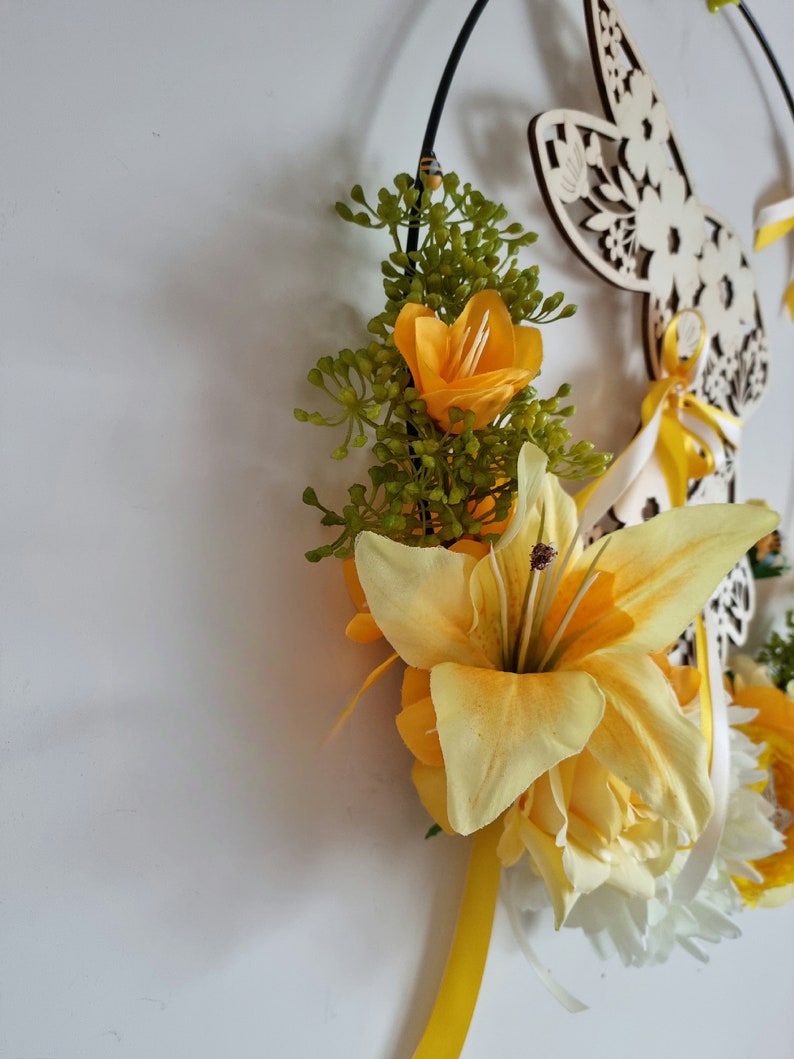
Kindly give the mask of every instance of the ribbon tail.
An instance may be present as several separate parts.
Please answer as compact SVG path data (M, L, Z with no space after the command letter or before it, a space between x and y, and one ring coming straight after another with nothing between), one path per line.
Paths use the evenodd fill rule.
M676 417L665 415L660 426L658 443L656 452L658 461L667 486L672 507L683 506L686 502L689 473L689 461L684 433Z
M673 895L676 902L687 904L696 897L711 868L719 848L727 814L730 776L730 750L726 695L722 685L722 669L717 648L717 638L713 615L708 611L696 619L697 667L701 674L700 700L701 704L701 728L709 746L709 772L714 795L714 811L706 827L692 848L686 862L673 887Z
M427 1026L412 1059L458 1059L463 1048L477 1000L488 951L499 886L501 864L495 852L503 829L500 818L474 834L465 888L452 945L443 978Z
M505 876L503 888L504 905L517 942L525 958L543 985L565 1010L573 1014L588 1010L588 1006L577 998L561 985L545 967L530 943L522 921L521 911L517 903L513 886L508 881L513 873L508 872Z
M784 295L784 301L792 318L794 319L794 279L789 284Z
M679 416L680 431L687 463L686 478L699 480L722 468L725 462L725 449L722 438L713 428L713 422L707 422L681 411Z
M761 209L755 220L756 235L754 250L759 251L787 233L794 228L794 196Z

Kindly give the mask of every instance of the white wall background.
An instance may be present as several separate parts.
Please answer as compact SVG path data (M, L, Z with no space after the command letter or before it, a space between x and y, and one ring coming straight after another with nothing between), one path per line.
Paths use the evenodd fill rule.
M0 8L0 346L2 350L2 641L0 945L0 1058L5 1059L262 1059L404 1059L417 1041L445 960L465 863L464 843L421 840L427 823L408 780L409 759L393 726L395 684L380 686L333 745L321 745L332 719L380 654L343 641L349 606L336 565L308 566L301 554L321 537L299 494L309 481L338 497L351 471L328 460L326 434L293 421L292 408L315 399L303 377L318 355L348 345L381 303L377 263L387 250L379 237L341 224L330 205L357 180L374 190L414 164L435 83L468 5L459 0L69 0L5 0ZM509 205L542 236L532 251L548 291L561 287L581 306L578 317L547 330L544 385L572 378L579 394L578 432L609 448L631 436L643 387L638 301L601 283L571 256L543 211L524 141L528 118L551 105L598 108L578 0L492 0L462 63L437 144L441 161ZM665 967L637 972L599 962L582 940L539 924L534 939L545 963L592 1009L571 1017L548 995L518 953L501 911L465 1057L794 1057L794 908L743 915L744 938L715 948L705 968L681 953ZM671 109L702 199L730 219L748 244L755 206L794 183L794 132L773 79L733 8L713 18L696 0L624 0L623 11ZM794 327L778 310L794 252L790 238L756 258L774 356L771 392L745 434L741 493L765 496L792 518ZM753 7L793 80L794 9L788 0L755 0Z

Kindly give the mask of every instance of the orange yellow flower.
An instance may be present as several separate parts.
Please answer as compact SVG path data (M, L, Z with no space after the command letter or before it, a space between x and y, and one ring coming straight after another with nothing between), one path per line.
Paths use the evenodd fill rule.
M491 289L473 295L452 327L444 324L430 308L412 303L404 305L395 323L394 342L411 371L415 385L426 405L428 414L445 430L450 429L449 411L452 407L475 413L473 428L480 429L488 425L506 406L515 394L532 380L539 371L542 358L542 341L538 328L514 325L500 295ZM458 422L451 429L458 433L463 427Z
M345 633L350 640L360 643L370 643L382 638L382 634L371 615L356 569L355 561L352 557L345 560L343 564L343 572L347 589L352 601L356 607L357 612L347 625Z
M759 766L768 770L768 780L764 794L772 803L775 809L773 820L784 838L786 844L784 849L761 860L751 862L752 866L762 877L761 883L739 878L733 879L747 904L774 907L794 898L794 702L783 692L775 687L750 686L740 689L734 696L735 703L758 711L756 718L742 726L742 730L757 744L765 744L759 759Z

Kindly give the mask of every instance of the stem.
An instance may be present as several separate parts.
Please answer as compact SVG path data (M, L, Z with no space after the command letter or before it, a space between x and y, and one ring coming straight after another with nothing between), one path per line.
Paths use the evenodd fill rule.
M742 1L737 5L760 45L778 81L793 119L794 119L794 98L776 57L767 39L751 13L746 3Z
M414 185L420 196L413 211L416 216L419 212L419 206L424 188L421 171L421 159L433 156L436 135L449 90L463 52L474 28L489 0L476 0L458 35L449 56L436 92L425 131L420 154L420 165L417 169ZM409 253L417 249L418 239L418 224L409 228L405 251Z

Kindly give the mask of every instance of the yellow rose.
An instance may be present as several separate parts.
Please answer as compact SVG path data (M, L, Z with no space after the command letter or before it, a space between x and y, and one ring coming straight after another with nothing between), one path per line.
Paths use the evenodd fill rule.
M491 289L474 295L451 327L443 323L430 308L410 303L404 306L395 322L394 343L410 368L416 386L426 404L428 414L445 430L450 429L449 410L453 407L476 413L473 428L480 429L488 425L506 406L515 394L538 374L542 358L542 341L538 328L515 326L500 295ZM459 422L451 428L459 433L463 426Z

